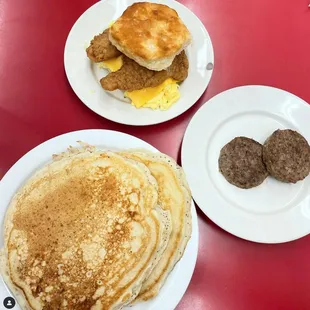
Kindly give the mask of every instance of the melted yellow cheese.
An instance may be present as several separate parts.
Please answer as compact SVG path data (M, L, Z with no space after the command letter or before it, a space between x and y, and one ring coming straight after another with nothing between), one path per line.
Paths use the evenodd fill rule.
M114 58L101 62L98 64L99 68L102 68L107 69L111 72L115 72L119 70L123 65L123 61L122 54L120 57Z
M138 108L145 107L150 108L154 110L158 109L162 110L166 110L171 107L171 105L177 101L180 97L179 86L176 80L169 78L164 82L156 87L152 87L139 90L129 92L125 92L125 97L131 99L131 104Z

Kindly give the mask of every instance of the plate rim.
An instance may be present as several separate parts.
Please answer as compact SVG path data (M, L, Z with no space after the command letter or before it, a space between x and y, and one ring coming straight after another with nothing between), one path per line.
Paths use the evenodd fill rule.
M284 93L289 96L302 103L304 107L310 109L310 105L305 100L290 92L284 89L267 85L252 84L248 84L230 88L223 91L206 100L193 116L187 126L182 140L181 155L181 160L182 166L186 174L187 171L185 162L189 160L186 159L184 154L189 151L185 151L186 147L186 140L189 139L190 131L195 121L196 117L206 109L205 105L210 104L211 99L213 101L224 93L240 89L249 88L254 88L258 89L261 88L268 89L272 91L278 91ZM187 178L191 188L193 198L199 208L204 214L206 216L219 227L230 234L244 240L256 243L267 244L278 244L290 242L304 237L310 234L310 225L308 231L297 236L293 238L285 238L285 240L255 240L252 238L248 238L244 235L236 234L231 227L225 227L219 223L218 218L210 217L210 214L208 214L207 207L200 207L198 200L194 197L197 196L189 178ZM211 106L215 104L214 102L211 102ZM202 205L206 203L201 203Z
M66 53L69 40L75 27L86 12L92 9L97 6L102 5L111 0L102 0L95 3L84 11L78 18L74 23L71 28L66 39L64 47L64 67L66 76L71 88L74 93L83 104L92 111L98 115L108 120L113 122L130 126L150 126L167 122L176 118L186 112L192 107L196 104L206 91L209 85L213 75L215 63L214 50L213 44L209 33L203 23L196 14L183 4L175 0L152 0L153 2L158 3L164 4L169 2L169 1L173 3L177 6L184 8L190 14L195 18L200 25L208 41L208 46L210 50L208 56L213 66L211 70L209 70L210 74L205 78L205 87L203 91L200 95L195 95L196 98L191 105L189 105L186 109L182 109L173 115L162 120L157 120L157 121L137 123L133 122L118 120L115 118L109 116L103 115L98 110L93 108L87 101L81 98L73 87L72 79L68 73L67 63L66 58ZM110 100L116 100L115 98Z
M103 138L107 134L117 135L122 136L127 139L131 139L144 145L144 147L148 148L154 152L159 152L159 150L144 140L129 134L114 130L98 129L85 129L81 130L73 131L58 135L47 140L34 147L18 159L5 174L0 181L0 194L7 186L12 187L9 183L12 176L16 175L16 172L23 163L25 161L32 157L43 147L48 147L48 145L60 139L71 138L69 137L81 134L89 135L96 134L102 134ZM183 284L179 287L175 294L171 294L169 300L166 300L166 304L164 306L159 300L159 306L164 310L171 310L176 307L183 297L191 281L195 268L198 256L199 240L198 218L193 199L191 204L192 224L192 235L184 252L182 257L175 267L178 267L186 252L189 260L186 267L188 267L186 271L180 271L180 274L184 274ZM3 224L8 205L8 203L4 209L3 207L4 203L0 203L1 233L1 243L3 243ZM16 188L20 188L29 177L36 171L34 168L31 173L25 173L19 177ZM0 273L0 278L3 284L3 290L5 290L16 300L19 307L18 300L8 287L5 282L1 274ZM36 164L36 170L47 163L39 160ZM129 308L134 310L138 307L144 309L143 303L142 302ZM55 153L52 149L50 152L50 162L52 159L52 154ZM150 306L146 305L146 309L155 307L151 304ZM148 302L152 303L154 300L156 304L156 297ZM10 201L16 192L16 190L10 197ZM68 146L73 142L68 141ZM45 153L45 157L47 157L46 150ZM129 309L128 306L123 309ZM0 291L2 289L0 283ZM75 137L74 141L77 142ZM191 247L188 246L191 243ZM190 249L190 255L188 254ZM169 280L169 274L167 281ZM164 287L166 283L162 286Z

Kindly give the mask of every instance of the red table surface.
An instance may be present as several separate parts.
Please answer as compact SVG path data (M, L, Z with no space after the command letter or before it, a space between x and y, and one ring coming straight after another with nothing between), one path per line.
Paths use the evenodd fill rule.
M180 146L185 129L192 116L207 99L229 88L247 84L263 84L285 89L310 102L310 11L307 0L180 0L200 18L208 30L213 42L215 54L215 68L211 82L206 92L196 105L181 116L164 124L147 127L133 127L116 124L95 114L84 106L70 88L64 72L63 59L65 41L72 26L77 19L95 0L64 1L60 0L0 0L0 179L18 158L34 147L47 139L66 132L90 128L112 129L132 134L149 142L162 151L179 160ZM257 244L238 239L219 228L198 210L200 238L199 254L195 271L188 289L177 309L230 310L310 310L310 236L286 244L272 245Z

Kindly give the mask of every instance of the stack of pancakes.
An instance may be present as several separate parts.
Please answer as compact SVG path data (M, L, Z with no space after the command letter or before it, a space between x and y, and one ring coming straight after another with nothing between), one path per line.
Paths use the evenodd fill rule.
M109 91L119 90L130 91L139 90L150 87L155 87L161 84L169 78L173 79L180 82L186 79L188 74L188 60L184 50L191 43L191 36L187 28L179 17L176 11L165 5L145 2L142 2L134 4L126 9L123 14L111 27L100 34L94 37L87 49L87 55L92 61L97 62L108 61L120 56L123 56L121 69L110 73L100 81L103 88Z
M4 245L1 257L2 275L23 309L72 309L76 310L97 309L120 309L126 305L149 299L157 295L171 270L182 256L191 234L191 195L182 169L170 158L163 154L139 150L115 152L102 151L89 146L79 149L69 148L68 152L55 156L53 161L35 173L16 194L9 207L5 218Z

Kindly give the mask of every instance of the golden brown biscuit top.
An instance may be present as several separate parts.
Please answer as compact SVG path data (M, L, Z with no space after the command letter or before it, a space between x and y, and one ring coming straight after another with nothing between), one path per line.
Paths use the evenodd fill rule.
M179 17L176 11L165 5L145 2L133 4L126 9L121 17L114 23L110 29L110 34L124 50L136 56L149 60L154 60L170 56L178 52L182 47L186 41L189 41L191 36L187 28Z

